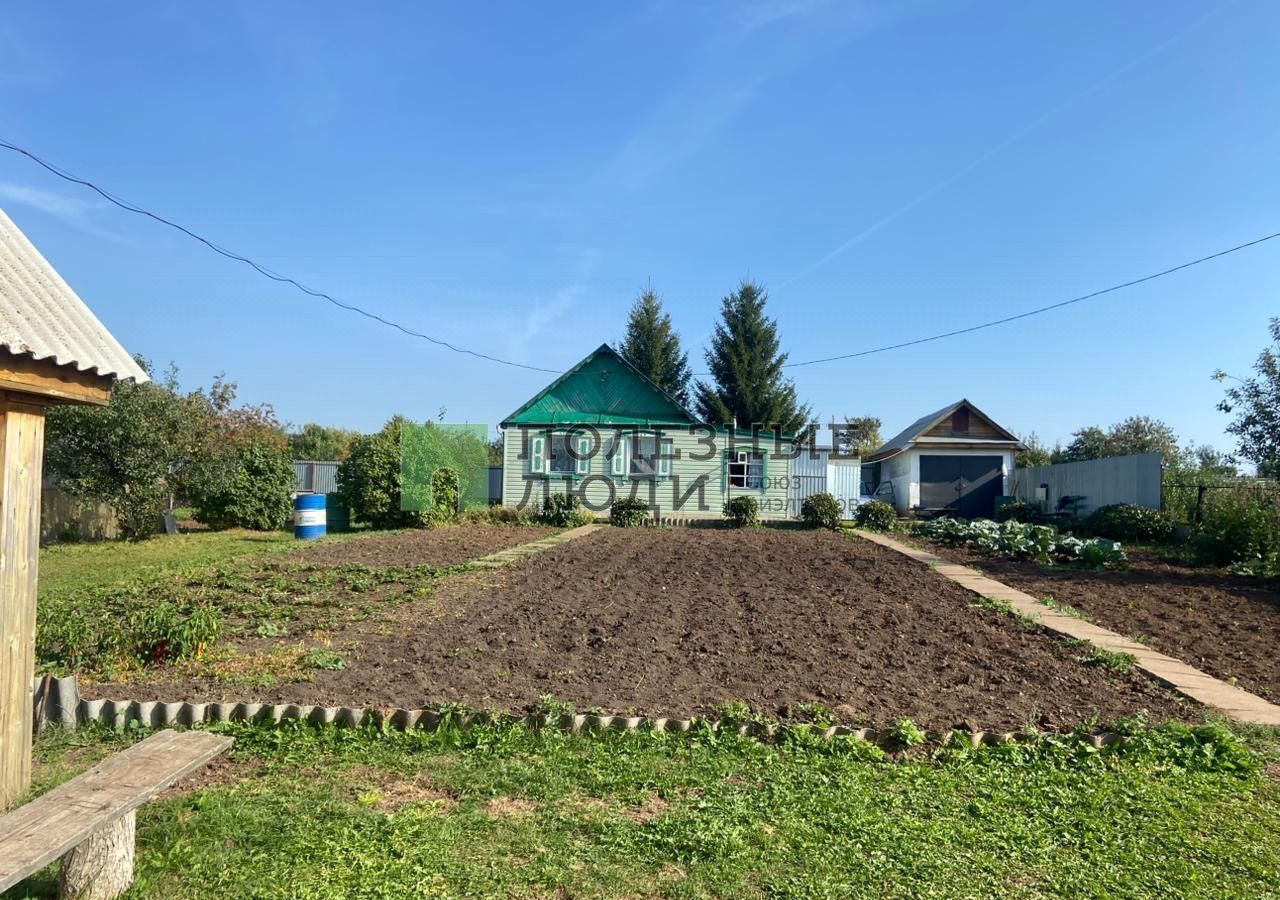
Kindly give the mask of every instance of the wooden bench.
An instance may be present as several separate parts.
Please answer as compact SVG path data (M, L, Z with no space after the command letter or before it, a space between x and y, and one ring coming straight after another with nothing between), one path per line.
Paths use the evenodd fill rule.
M161 731L96 765L88 771L36 799L0 817L0 892L5 890L61 857L59 896L94 900L116 897L130 886L133 878L136 808L226 751L234 739L205 732Z

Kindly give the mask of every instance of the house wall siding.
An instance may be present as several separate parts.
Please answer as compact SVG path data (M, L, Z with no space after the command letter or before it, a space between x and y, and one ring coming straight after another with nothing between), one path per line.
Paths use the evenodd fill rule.
M757 499L762 517L777 518L787 517L791 464L785 452L790 446L784 442L780 456L772 440L760 439L759 448L766 456L765 490L726 487L722 454L731 447L730 435L718 433L710 437L704 430L660 429L661 437L672 440L671 478L618 478L610 474L610 462L605 453L614 434L611 429L601 429L604 447L591 456L588 473L578 477L532 474L526 446L529 436L546 429L530 426L511 426L504 431L503 504L514 507L538 505L545 493L578 492L586 506L599 515L606 515L612 499L633 494L653 504L661 516L721 517L724 501L743 494ZM705 478L701 502L696 488L677 510L677 503L700 478ZM739 439L731 445L738 449L750 449L749 439ZM701 458L708 455L710 438L715 441L710 459Z

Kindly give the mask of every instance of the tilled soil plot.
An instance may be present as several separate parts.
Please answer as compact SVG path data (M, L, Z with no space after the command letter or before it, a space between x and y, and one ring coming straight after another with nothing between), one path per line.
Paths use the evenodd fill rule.
M498 570L443 582L426 603L400 606L388 618L334 636L350 662L346 670L316 673L315 680L253 692L212 689L228 698L330 705L415 706L460 701L482 708L521 709L546 693L585 709L672 716L710 712L726 701L742 700L771 715L788 715L803 701L820 701L848 722L883 726L902 716L938 729L965 723L980 728L1067 727L1099 715L1104 720L1148 710L1155 719L1195 717L1196 712L1137 676L1116 676L1078 663L1077 652L1046 633L1026 630L1007 616L971 606L971 595L927 569L873 544L826 532L685 529L605 529ZM162 700L209 692L211 685L166 685Z
M1033 562L1000 560L970 550L930 544L932 552L980 570L993 578L1039 598L1050 596L1077 609L1093 622L1128 637L1144 639L1150 646L1224 680L1235 678L1239 686L1276 702L1280 698L1280 580L1247 578L1213 570L1197 569L1165 563L1148 553L1131 552L1128 570L1102 571L1044 567Z
M356 564L377 568L428 565L446 568L554 534L558 529L539 526L503 526L467 524L435 529L414 530L393 534L365 537L310 546L290 555L313 565L328 566Z

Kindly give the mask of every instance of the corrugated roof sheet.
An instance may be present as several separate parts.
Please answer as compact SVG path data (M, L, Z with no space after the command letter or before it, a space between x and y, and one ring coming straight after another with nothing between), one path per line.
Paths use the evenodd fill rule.
M50 359L56 364L102 375L146 381L148 377L118 342L5 213L0 209L0 346L16 354L29 354L37 360Z
M598 348L503 421L502 426L514 424L578 424L609 425L685 424L697 420L675 400L650 381L605 343Z

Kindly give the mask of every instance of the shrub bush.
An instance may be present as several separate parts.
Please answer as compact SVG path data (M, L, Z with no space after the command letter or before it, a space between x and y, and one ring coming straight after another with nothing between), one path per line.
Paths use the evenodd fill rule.
M641 527L651 518L651 509L647 502L637 497L626 497L615 500L611 506L610 513L611 522L615 525L621 527Z
M755 498L750 496L740 496L731 499L724 505L724 517L735 527L751 527L759 524L759 507Z
M480 508L475 508L463 511L459 517L459 521L470 524L479 524L525 526L533 524L534 518L528 509L496 505Z
M195 463L190 481L191 500L196 520L215 528L237 527L262 531L279 529L288 521L291 511L294 476L290 456L283 442L261 437L255 437L223 449L211 451Z
M441 467L432 473L430 488L431 492L430 507L427 516L427 523L433 527L452 523L457 520L460 486L457 472L447 467Z
M817 493L805 498L801 506L801 517L806 526L812 528L821 528L836 531L840 528L842 508L839 502L831 493Z
M1087 517L1084 526L1089 534L1124 542L1163 543L1172 539L1175 529L1173 521L1160 511L1133 504L1114 504L1101 507Z
M593 514L584 508L577 494L567 493L565 494L550 494L544 499L539 518L547 524L559 527L575 527L593 522L594 518Z
M1193 547L1197 561L1204 565L1235 566L1250 574L1266 574L1274 569L1280 544L1280 530L1276 510L1271 501L1263 498L1234 495L1212 505L1206 510L1200 531L1194 538Z
M401 509L401 433L405 419L396 415L376 434L359 436L352 441L350 457L339 465L336 475L338 497L351 512L352 518L367 522L375 528L420 527L428 522L426 513Z
M890 531L895 527L897 520L897 514L895 508L887 502L879 500L871 500L860 503L855 514L856 524L862 528L875 531Z
M1037 524L1041 522L1043 515L1037 507L1032 504L1015 500L1000 507L996 512L996 521L1002 522L1011 520L1024 523Z

